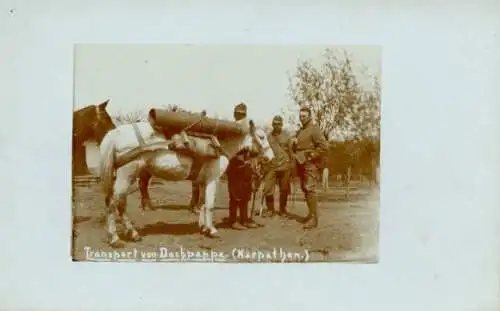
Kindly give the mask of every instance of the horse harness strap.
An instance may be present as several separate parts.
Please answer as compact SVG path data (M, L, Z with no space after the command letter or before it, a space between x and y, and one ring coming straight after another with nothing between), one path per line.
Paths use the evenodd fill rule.
M202 134L198 134L199 137L204 137L209 138L213 146L217 149L219 153L227 157L229 157L227 153L221 145L218 139L214 134L217 129L218 123L219 125L219 121L217 118L216 123L212 133L203 135ZM199 119L191 124L184 128L181 132L185 132L202 121L205 117L205 113L202 113ZM195 176L192 174L190 174L190 176Z
M137 125L137 123L132 123L133 128L140 147L144 147L146 144L141 134Z

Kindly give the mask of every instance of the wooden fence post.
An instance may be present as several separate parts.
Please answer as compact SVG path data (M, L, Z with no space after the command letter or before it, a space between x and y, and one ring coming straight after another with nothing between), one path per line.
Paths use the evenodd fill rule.
M351 166L349 165L347 169L346 186L346 198L349 202L350 198L350 188L351 170Z
M324 167L322 173L322 184L324 191L328 191L329 185L329 169L326 167Z

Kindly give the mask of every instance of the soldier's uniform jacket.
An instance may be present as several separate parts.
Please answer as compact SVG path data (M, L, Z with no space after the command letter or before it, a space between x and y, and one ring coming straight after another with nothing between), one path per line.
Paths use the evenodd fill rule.
M318 125L313 123L310 121L298 131L296 137L296 142L294 148L296 154L295 156L298 163L302 164L307 161L310 161L320 165L326 152L327 152L328 148L327 142Z
M268 140L274 154L274 158L269 165L269 169L280 171L288 169L291 167L291 139L290 135L283 131L279 134L270 133L268 136Z

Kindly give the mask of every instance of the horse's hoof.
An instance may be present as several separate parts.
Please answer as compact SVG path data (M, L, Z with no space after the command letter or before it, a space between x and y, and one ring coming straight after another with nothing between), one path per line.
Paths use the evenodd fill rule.
M141 207L139 208L145 212L146 211L153 211L155 209L153 205L150 201L143 201L145 202L141 202L139 207Z
M129 231L127 234L128 239L133 242L137 242L142 241L142 236L138 235L140 234L136 232L138 231Z
M200 234L204 235L208 233L209 231L207 227L203 226L201 227L200 228Z
M219 232L215 231L213 232L207 231L206 234L207 237L213 239L219 239L220 237L220 236Z
M143 237L139 235L137 235L131 238L132 243L133 242L139 242L143 240Z
M110 246L113 248L122 248L126 245L125 244L122 240L118 239L115 240L110 242Z

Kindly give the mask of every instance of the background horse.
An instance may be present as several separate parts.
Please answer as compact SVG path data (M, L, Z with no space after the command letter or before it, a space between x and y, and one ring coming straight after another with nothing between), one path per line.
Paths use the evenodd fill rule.
M114 124L106 109L109 100L107 100L98 105L90 105L81 109L77 110L73 112L73 124L72 147L72 170L73 176L88 174L88 170L86 162L85 142L92 141L101 142L106 133L115 128ZM76 233L73 226L72 235L72 243L75 244ZM75 186L72 181L72 200L75 200ZM73 246L73 252L75 249Z
M141 239L126 212L126 199L129 188L141 174L146 172L150 175L164 180L173 181L188 180L192 170L194 161L192 157L172 150L162 149L142 153L121 166L116 168L116 159L131 150L140 146L167 142L164 136L154 130L149 122L138 122L138 123L122 125L108 132L100 144L101 156L101 180L106 198L107 212L107 228L110 238L109 244L114 247L122 247L123 243L118 236L116 229L116 211L120 217L126 230L126 234L133 242ZM244 119L237 122L245 126L247 134L239 138L221 139L220 144L225 154L216 158L204 160L194 183L200 187L203 199L198 221L201 232L209 237L219 237L218 232L213 223L213 209L217 186L228 165L231 158L244 148L252 149L270 160L274 157L265 133L262 129L256 129L252 121Z
M98 105L90 105L88 106L73 112L73 117L72 158L73 175L84 175L89 173L86 162L85 152L85 148L84 144L89 141L95 141L99 144L107 132L116 127L115 126L110 116L106 111L106 107L109 101L107 100Z

